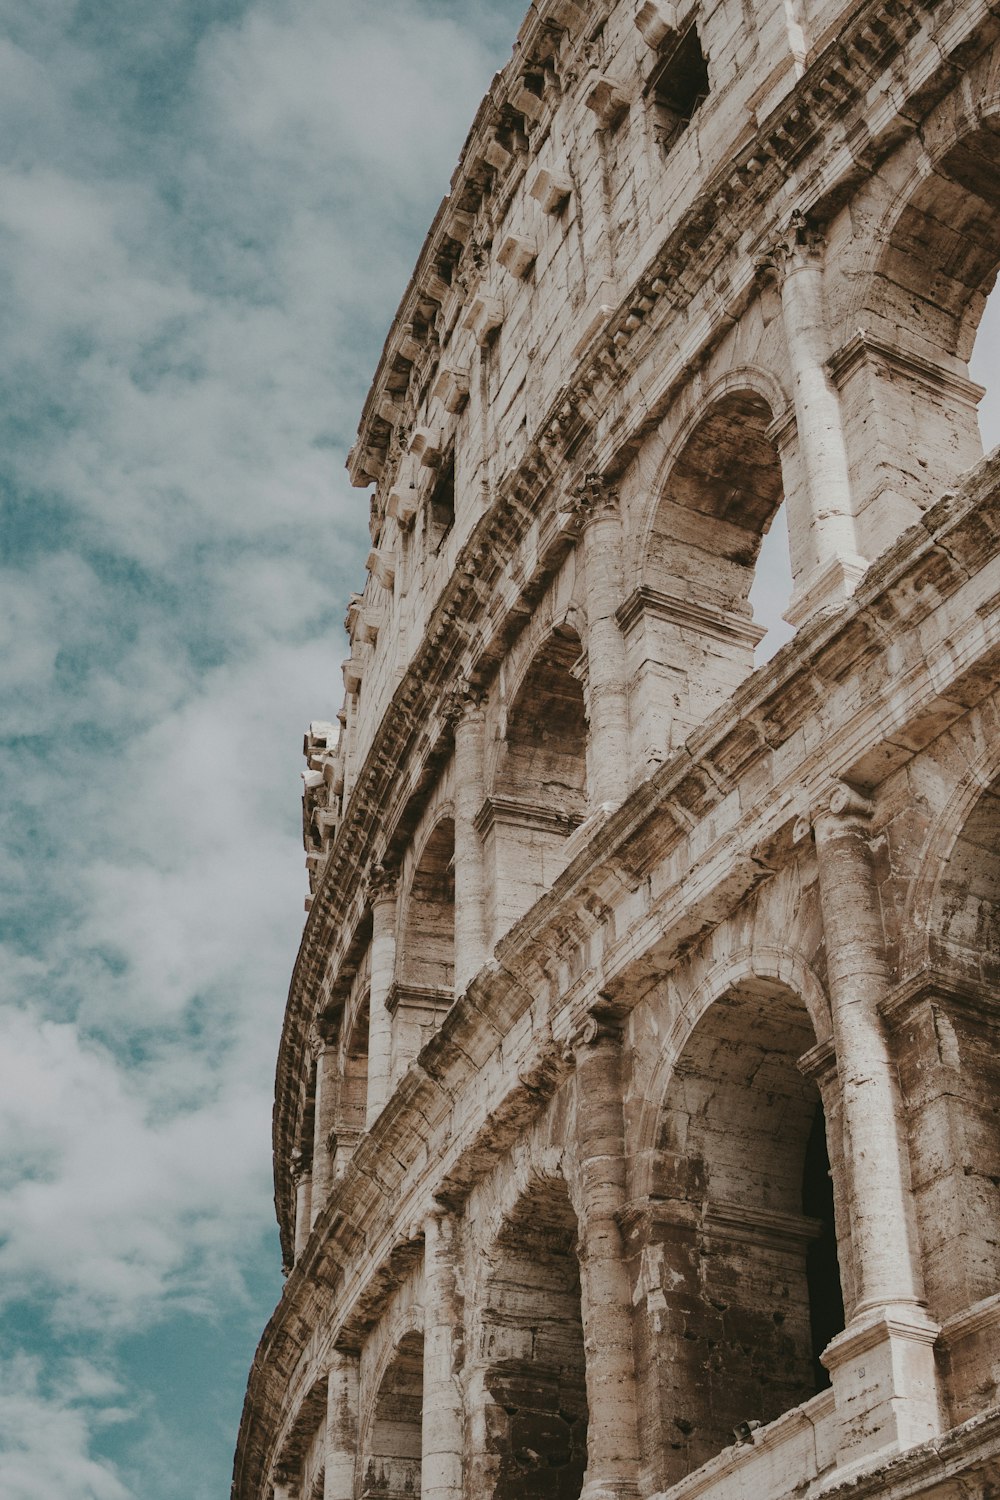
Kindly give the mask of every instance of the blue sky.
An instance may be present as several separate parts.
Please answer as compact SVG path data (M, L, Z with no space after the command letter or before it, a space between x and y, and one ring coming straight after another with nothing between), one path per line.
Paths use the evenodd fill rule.
M304 914L298 771L303 727L339 707L345 599L360 582L367 541L367 498L349 488L342 466L381 340L489 74L508 55L524 0L41 0L0 0L0 429L3 898L0 1034L0 1494L16 1500L217 1500L227 1494L237 1421L252 1350L281 1288L270 1179L270 1094L284 998Z

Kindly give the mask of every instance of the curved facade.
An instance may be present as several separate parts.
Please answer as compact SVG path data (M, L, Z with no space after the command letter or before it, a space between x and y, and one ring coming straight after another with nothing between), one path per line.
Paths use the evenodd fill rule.
M760 4L537 0L480 109L387 340L349 461L353 482L371 492L371 550L364 589L350 601L340 722L310 728L303 821L312 896L281 1038L274 1122L276 1201L289 1279L254 1361L235 1458L234 1500L531 1500L536 1497L988 1496L1000 1492L1000 689L1000 454L983 459L967 359L1000 258L1000 12L974 0L760 0ZM790 544L793 640L755 671L758 627L748 599L763 538L783 507Z

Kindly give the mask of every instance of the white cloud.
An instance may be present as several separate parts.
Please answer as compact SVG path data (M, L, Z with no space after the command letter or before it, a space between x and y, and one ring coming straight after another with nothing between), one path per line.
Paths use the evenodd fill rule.
M120 1407L103 1407L96 1403L109 1402L121 1396L121 1388L113 1378L87 1361L70 1361L47 1383L41 1359L20 1355L0 1361L0 1491L7 1500L53 1500L53 1496L72 1496L74 1500L133 1500L133 1492L123 1484L110 1464L92 1456L91 1433L94 1427L124 1415Z

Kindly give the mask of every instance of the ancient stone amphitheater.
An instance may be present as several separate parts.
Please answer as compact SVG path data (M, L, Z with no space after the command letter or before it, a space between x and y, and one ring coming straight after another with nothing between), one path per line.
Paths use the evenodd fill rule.
M235 1460L235 1500L532 1500L667 1495L672 1500L1000 1496L1000 455L983 459L967 359L1000 256L1000 5L997 0L537 0L480 109L387 339L348 465L357 487L372 488L369 576L349 606L344 709L308 735L304 825L312 894L280 1044L274 1128L277 1207L290 1274L252 1369ZM754 670L759 629L748 600L759 551L780 507L788 522L794 638Z

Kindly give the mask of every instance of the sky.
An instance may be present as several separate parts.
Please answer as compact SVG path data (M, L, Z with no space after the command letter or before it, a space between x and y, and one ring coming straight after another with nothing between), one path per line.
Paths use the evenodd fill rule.
M383 337L484 87L509 52L524 0L133 0L0 0L0 603L2 963L0 967L0 1493L8 1500L214 1500L227 1496L241 1402L253 1349L282 1287L269 1172L273 1069L305 895L299 808L302 731L340 707L345 600L361 582L367 541L367 495L349 488L343 463ZM771 614L782 604L778 569L767 573Z

